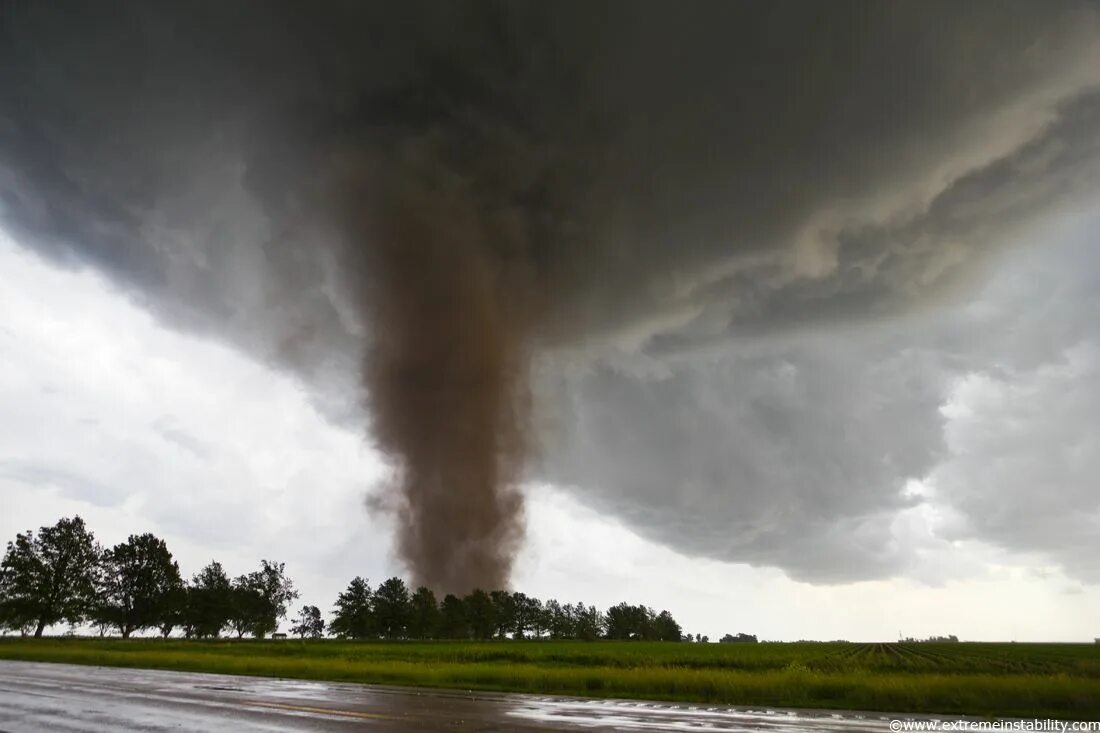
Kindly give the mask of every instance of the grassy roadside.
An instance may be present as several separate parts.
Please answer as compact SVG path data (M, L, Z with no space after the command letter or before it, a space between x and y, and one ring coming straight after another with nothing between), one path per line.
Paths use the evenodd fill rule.
M26 639L0 638L0 658L9 659L448 688L755 705L1078 719L1100 719L1100 652L1083 645L954 645L946 650L928 645L790 644L728 645L648 644L625 642L345 642L331 641L207 642L172 640Z

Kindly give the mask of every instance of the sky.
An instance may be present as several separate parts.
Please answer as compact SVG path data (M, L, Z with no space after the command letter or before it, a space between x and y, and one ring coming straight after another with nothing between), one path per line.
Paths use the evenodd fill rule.
M103 544L119 543L132 533L151 531L167 541L187 577L215 558L233 575L251 571L263 557L283 561L306 602L326 610L355 574L375 582L403 571L392 552L389 519L369 514L363 501L372 484L385 474L384 459L369 447L359 430L335 425L313 406L302 384L219 343L169 330L95 272L57 268L5 237L0 241L0 266L7 284L0 292L0 406L3 453L0 459L0 535L8 538L78 512ZM1096 414L1100 340L1093 334L1034 364L1012 385L978 372L959 377L939 410L951 455L933 471L944 478L907 486L917 503L876 518L895 553L906 556L904 568L880 579L807 583L775 567L717 560L675 550L586 505L581 490L542 483L528 485L527 540L517 562L514 586L536 596L606 606L624 600L670 609L687 631L717 638L726 633L754 633L763 639L891 639L956 633L960 638L1089 641L1100 595L1089 566L1096 541L1095 466L1073 465L1054 451L1065 451L1083 462L1098 460ZM1073 287L1034 281L1033 251L1023 249L985 285L989 297L1021 296L1046 308ZM1042 487L1043 504L1027 503L1026 524L1066 523L1035 539L1011 517L971 519L969 505L989 506L999 491L1031 493L1036 472L1071 472ZM1089 252L1089 221L1056 232L1066 256ZM977 485L967 493L952 486L975 473L1003 486ZM1075 520L1082 521L1084 537L1060 541ZM1059 510L1076 496L1084 503L1080 512ZM991 306L979 300L969 307L981 313Z
M501 581L534 595L606 606L625 600L669 609L692 634L754 633L762 638L879 640L947 634L973 639L1092 640L1100 579L1100 248L1100 8L1090 2L738 3L734 4L582 3L267 5L262 15L212 2L180 10L139 3L104 13L92 3L6 5L0 24L0 364L0 527L7 536L79 511L106 544L144 530L165 537L188 576L215 556L235 575L268 558L284 561L307 601L326 609L351 577L402 574L448 590Z

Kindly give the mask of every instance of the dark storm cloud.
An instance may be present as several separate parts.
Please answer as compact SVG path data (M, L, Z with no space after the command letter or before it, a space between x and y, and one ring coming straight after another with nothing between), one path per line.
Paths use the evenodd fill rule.
M1088 582L1100 582L1100 496L1095 487L1100 465L1100 281L1100 250L1096 249L1100 223L1094 215L1068 225L1064 243L1052 251L1024 253L1010 270L983 293L978 305L962 313L955 334L970 333L973 342L966 350L973 370L955 393L951 406L958 412L946 435L951 457L933 471L931 478L943 502L958 511L958 518L943 530L951 539L978 538L1012 550L1034 553L1062 566L1069 574Z
M833 580L894 572L906 562L885 524L906 502L900 487L933 469L944 449L939 407L951 384L943 362L966 357L910 341L901 328L844 329L949 300L980 276L1018 230L1097 190L1100 63L1098 10L1086 2L407 4L332 4L135 4L107 12L97 5L10 3L0 13L0 192L5 226L23 243L60 262L94 266L175 326L216 335L305 377L327 414L346 423L359 419L361 374L374 435L422 492L405 494L405 557L437 556L423 512L439 505L439 477L458 473L500 488L486 497L498 525L467 527L472 564L497 562L482 578L506 572L520 517L509 489L531 444L539 443L538 473L582 486L606 509L674 546L697 553L783 567L799 577ZM562 406L536 395L537 437L527 436L526 359L551 353L537 386L557 385ZM436 380L427 404L407 376L418 369ZM479 425L461 451L437 436ZM440 585L462 585L444 567L429 575ZM442 427L402 420L458 414ZM473 346L456 335L474 331L486 338ZM472 538L494 536L484 553Z
M940 406L948 393L948 373L937 354L912 345L897 328L837 339L833 336L727 348L667 365L650 374L606 365L593 370L572 370L542 387L555 408L544 411L547 421L571 426L570 430L548 430L562 442L547 441L547 469L558 482L584 487L581 494L609 513L622 517L649 536L694 554L785 569L795 578L829 583L885 575L904 569L912 549L898 546L890 527L895 513L915 503L904 495L906 478L922 476L944 457Z
M623 519L643 534L697 555L783 568L793 577L814 582L839 582L917 571L919 548L908 544L898 514L930 502L938 518L930 528L940 540L977 540L1063 566L1068 575L1097 582L1096 552L1100 547L1100 495L1094 490L1100 455L1100 251L1096 247L1100 219L1079 213L1017 242L1014 256L950 309L931 309L905 320L861 321L859 328L783 331L684 354L643 357L608 354L597 368L548 366L538 381L545 400L545 471L589 502ZM933 494L909 492L906 479L925 479Z

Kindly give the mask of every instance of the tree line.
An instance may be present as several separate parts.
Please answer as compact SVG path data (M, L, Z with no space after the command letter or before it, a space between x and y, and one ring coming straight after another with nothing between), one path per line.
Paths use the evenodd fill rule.
M563 604L553 599L544 602L521 592L475 590L462 597L450 593L438 601L432 590L423 586L412 592L402 579L396 577L386 580L373 590L365 579L357 576L338 597L328 632L336 637L355 639L512 639L537 638L594 640L603 638L672 641L682 641L681 627L668 611L656 612L648 607L620 603L603 612L582 602Z
M40 637L47 627L60 623L93 625L103 634L112 629L126 639L135 632L155 629L166 637L179 627L188 637L213 637L230 628L240 637L247 634L260 638L274 631L286 613L288 604L299 596L281 563L263 560L259 569L230 580L219 562L212 562L186 583L164 541L148 533L133 536L110 548L100 547L80 516L60 519L55 525L20 533L8 544L0 569L0 627Z
M149 533L132 536L113 547L102 548L79 515L38 530L20 533L8 544L0 569L0 628L39 636L52 624L90 624L102 633L115 632L126 638L137 632L154 630L167 637L178 629L186 638L213 639L225 633L262 638L276 631L290 604L300 596L280 563L264 559L257 570L231 579L218 561L211 562L186 581L163 540ZM580 602L563 604L553 599L544 602L520 592L474 590L465 596L445 595L440 601L426 586L412 590L397 576L374 587L358 576L338 595L327 634L345 639L632 639L671 641L690 640L669 612L623 602L603 611ZM326 625L318 606L303 605L290 630L298 636L318 638L326 634Z

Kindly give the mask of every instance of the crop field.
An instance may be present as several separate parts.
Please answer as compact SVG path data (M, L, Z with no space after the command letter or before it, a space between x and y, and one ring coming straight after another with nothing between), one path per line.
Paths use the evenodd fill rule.
M467 642L219 641L59 638L44 639L0 638L0 658L355 682L538 693L705 702L752 706L801 707L1100 720L1100 644L943 643L883 644L829 643L697 644L681 643L528 641Z

